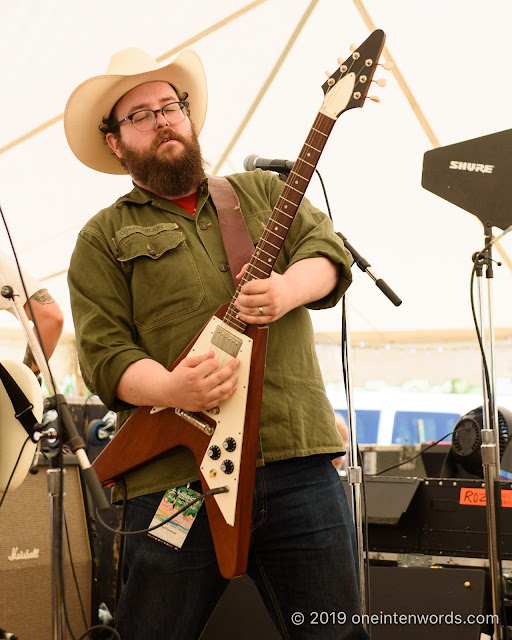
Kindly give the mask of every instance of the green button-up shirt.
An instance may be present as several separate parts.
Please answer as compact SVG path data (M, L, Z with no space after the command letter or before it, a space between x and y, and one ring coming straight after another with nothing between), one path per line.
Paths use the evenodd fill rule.
M172 202L137 187L91 219L80 232L71 261L68 278L80 366L85 383L109 408L119 412L121 424L133 408L115 397L117 385L127 367L138 360L150 357L169 368L221 304L231 299L235 289L222 241L216 212L205 181L199 186L196 213L191 215ZM300 306L270 325L260 426L260 446L258 464L321 453L338 453L344 448L335 426L333 411L327 399L315 351L313 328L307 308ZM351 282L349 254L336 234L328 217L303 199L274 269L281 273L298 260L322 256L328 258L339 267L340 276L336 289L325 298L308 305L312 309L326 308L337 303ZM283 187L283 183L271 173L258 170L227 177L237 194L248 229L256 245ZM180 446L164 457L128 474L125 479L129 498L185 484L199 478L192 452Z

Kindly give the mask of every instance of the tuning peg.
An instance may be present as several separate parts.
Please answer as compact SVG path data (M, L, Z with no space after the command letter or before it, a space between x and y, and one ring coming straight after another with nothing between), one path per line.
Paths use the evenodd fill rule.
M376 96L368 96L368 99L377 103L380 103L381 101L380 97Z
M337 60L338 65L341 66L343 63L344 62L343 58L339 57Z
M387 80L385 79L376 79L378 80L373 80L377 85L381 87L385 87L387 82Z
M328 77L330 77L332 75L330 71L324 71L325 75Z
M393 63L391 62L387 62L383 63L379 63L379 65L383 67L385 69L389 71L390 70L393 68Z
M349 48L350 48L350 51L353 52L357 49L357 46L356 45L352 43Z

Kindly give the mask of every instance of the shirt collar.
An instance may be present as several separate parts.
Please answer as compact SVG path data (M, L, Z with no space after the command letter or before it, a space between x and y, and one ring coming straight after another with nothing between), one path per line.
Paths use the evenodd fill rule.
M164 210L191 218L195 217L168 199L158 196L147 190L140 187L133 182L133 190L118 199L115 204L116 207L123 203L133 203L143 205L150 204ZM201 182L198 188L197 195L196 216L200 211L208 197L209 192L207 178L205 177Z

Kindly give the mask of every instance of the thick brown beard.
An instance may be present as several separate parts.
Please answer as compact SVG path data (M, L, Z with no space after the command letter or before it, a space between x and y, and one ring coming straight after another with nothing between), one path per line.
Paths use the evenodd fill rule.
M205 176L204 165L199 142L193 126L189 140L171 130L161 131L151 148L147 151L141 152L125 145L121 138L118 142L123 155L121 162L136 183L156 194L170 198L177 198L195 191ZM161 140L171 138L183 144L183 148L167 157L165 153L160 158L156 152Z

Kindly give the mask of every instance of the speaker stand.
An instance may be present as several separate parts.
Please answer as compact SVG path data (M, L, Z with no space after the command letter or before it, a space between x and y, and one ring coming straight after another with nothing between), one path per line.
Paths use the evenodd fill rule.
M482 413L483 421L481 453L486 494L486 512L488 536L488 550L492 603L494 618L494 631L493 640L504 640L503 631L508 636L506 628L506 615L503 598L501 558L500 557L498 539L498 512L501 506L499 482L500 463L498 410L495 395L495 370L492 284L493 275L492 256L492 246L503 234L494 239L492 235L492 226L490 222L484 224L485 244L484 249L473 256L474 264L473 273L477 275L478 287L479 318L474 317L482 355L483 401ZM488 349L489 353L490 371L487 362L484 341L485 328L484 315L484 301L485 293L482 279L484 267L486 272L487 296Z

